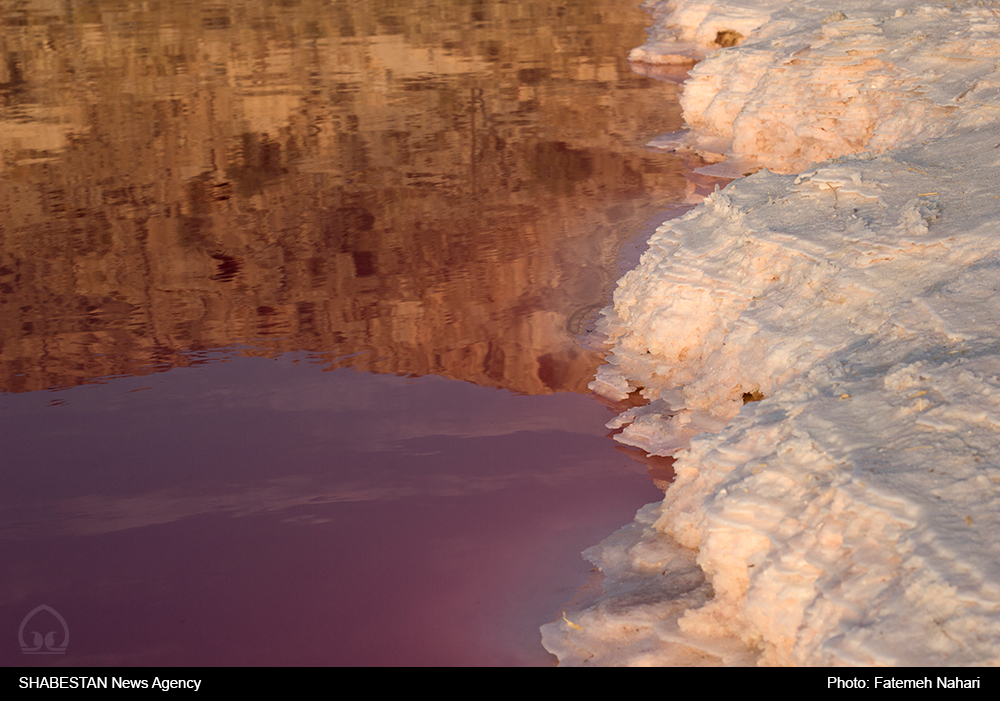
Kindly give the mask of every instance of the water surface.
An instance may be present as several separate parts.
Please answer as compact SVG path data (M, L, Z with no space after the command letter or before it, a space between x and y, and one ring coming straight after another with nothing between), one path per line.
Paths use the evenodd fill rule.
M673 86L632 74L623 58L641 40L647 19L631 0L474 2L440 1L40 2L5 11L0 33L0 464L0 612L4 657L29 664L545 664L536 632L587 577L578 551L624 523L658 493L640 465L614 449L601 424L611 415L583 393L601 357L575 340L606 300L621 247L652 217L684 197L683 167L674 157L642 149L648 138L680 127ZM61 612L74 634L64 657L23 657L15 635L24 615L43 602Z

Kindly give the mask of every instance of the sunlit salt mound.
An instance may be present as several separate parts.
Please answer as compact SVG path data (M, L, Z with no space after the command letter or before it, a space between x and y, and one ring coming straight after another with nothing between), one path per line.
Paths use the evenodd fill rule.
M642 46L632 50L629 56L629 61L656 64L676 64L693 63L716 49L738 45L742 40L767 21L771 13L787 5L789 0L719 0L675 0L671 2L648 2L645 6L654 16L655 22L648 32L647 42Z
M763 166L779 172L797 172L812 162L863 150L881 151L911 139L937 136L958 117L997 101L1000 76L995 67L1000 55L1000 18L994 3L863 2L726 0L714 4L695 0L678 0L657 5L659 20L647 44L631 53L632 61L672 61L683 55L698 57L714 49L691 73L681 98L685 119L693 131L689 145L704 153L729 156L728 174L739 175ZM739 50L723 48L733 41L739 41Z
M676 453L676 480L661 503L645 507L630 526L585 553L605 572L604 595L594 606L543 628L543 643L566 664L1000 665L1000 412L1000 192L1000 107L979 54L980 26L992 26L1000 7L958 6L938 12L909 6L903 16L913 23L902 46L881 45L892 56L909 52L918 34L940 48L924 56L921 71L956 93L951 107L936 102L941 92L930 83L909 98L923 106L906 111L910 145L882 152L840 157L788 175L763 170L718 192L691 213L659 227L637 269L623 277L605 321L613 351L591 388L614 399L639 391L651 402L616 418L620 441L660 454ZM809 133L812 117L769 81L741 87L745 103L796 133ZM739 48L725 50L704 61L699 80L708 80L708 65L736 66L721 54L754 56L753 36ZM761 163L788 166L785 144L769 141L755 154ZM799 46L820 46L827 25L803 18ZM720 94L734 95L734 74L722 72L716 84ZM857 74L849 72L828 91L845 93ZM784 42L795 44L792 20L782 14Z

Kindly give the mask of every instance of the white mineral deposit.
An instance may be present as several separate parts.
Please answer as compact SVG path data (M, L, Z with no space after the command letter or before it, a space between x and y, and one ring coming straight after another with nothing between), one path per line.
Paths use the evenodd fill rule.
M677 478L661 502L642 508L634 522L584 554L605 572L604 595L593 605L543 627L543 644L565 664L846 665L983 665L1000 661L1000 246L1000 2L676 0L651 5L657 26L630 59L652 63L696 61L681 98L688 130L673 141L714 161L709 172L743 177L656 231L638 267L622 278L603 322L610 352L591 389L616 400L638 391L649 402L614 419L618 441L660 455L675 454Z

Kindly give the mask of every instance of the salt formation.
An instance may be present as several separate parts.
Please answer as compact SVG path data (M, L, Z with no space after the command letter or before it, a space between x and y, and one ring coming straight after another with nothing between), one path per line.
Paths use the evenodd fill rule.
M614 399L639 391L649 402L616 418L617 440L660 455L675 454L677 478L660 504L646 506L632 524L586 553L606 574L605 595L588 609L543 627L543 643L566 664L957 665L1000 664L1000 481L1000 198L992 184L1000 180L1000 3L840 2L677 2L657 10L660 28L637 58L679 56L677 40L685 51L728 29L745 36L739 46L708 53L685 86L686 145L728 159L721 165L760 171L717 192L691 213L659 227L637 269L623 277L604 321L612 352L591 388ZM744 24L725 25L727 11Z
M728 169L717 173L738 176L764 166L780 172L797 172L813 161L864 150L883 151L908 138L940 136L962 115L976 107L1000 105L995 61L1000 58L999 25L993 4L985 7L970 3L941 4L885 1L833 3L827 0L797 2L728 0L714 4L701 0L678 0L665 6L675 8L670 15L659 9L660 24L647 44L632 52L632 61L671 62L697 58L737 36L747 36L737 50L717 51L692 70L681 99L686 121L692 130L689 145L703 153L728 156Z

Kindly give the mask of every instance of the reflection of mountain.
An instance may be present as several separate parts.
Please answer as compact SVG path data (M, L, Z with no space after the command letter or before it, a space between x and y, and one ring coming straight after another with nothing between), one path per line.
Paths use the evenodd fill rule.
M0 34L0 390L23 391L187 364L189 351L244 343L265 352L303 349L328 355L331 363L393 373L434 373L530 393L584 389L598 358L574 345L566 328L574 312L601 303L610 282L607 266L629 221L640 220L685 187L679 165L668 156L646 153L630 142L677 126L672 89L631 74L621 57L641 39L644 18L631 0L513 3L408 3L405 14L391 1L192 2L134 6L115 2L57 3L37 1L10 15Z

